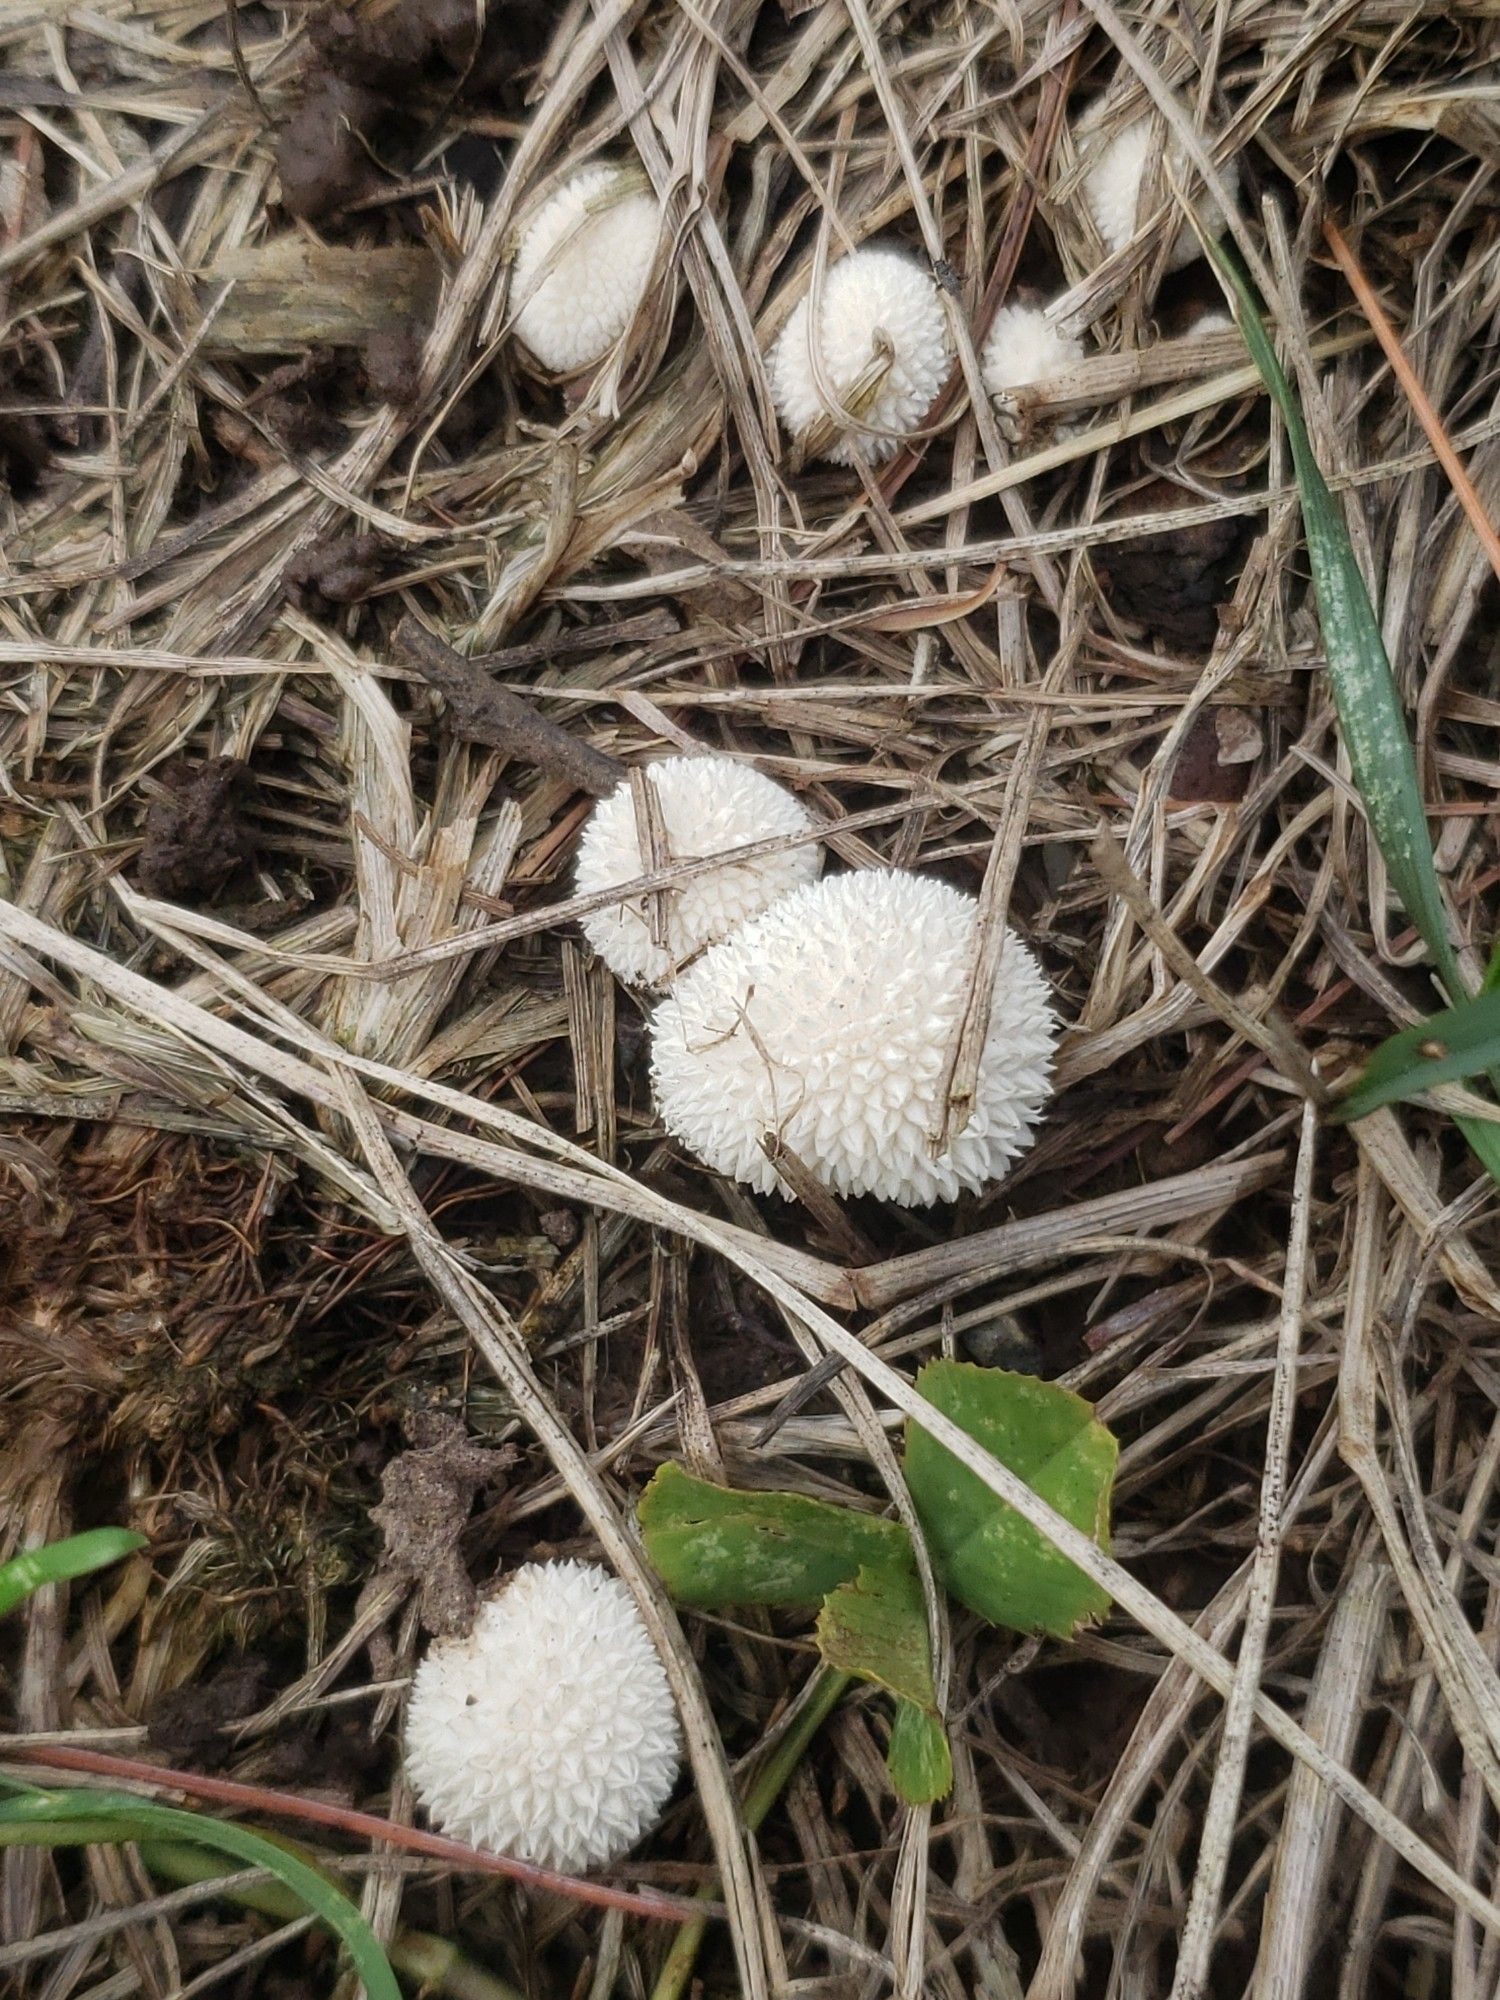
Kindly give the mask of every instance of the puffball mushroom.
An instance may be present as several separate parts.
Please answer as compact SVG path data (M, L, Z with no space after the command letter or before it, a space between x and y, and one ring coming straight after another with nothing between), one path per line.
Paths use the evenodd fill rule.
M582 928L595 950L622 981L659 986L666 983L679 965L760 913L783 894L817 877L822 857L816 843L806 842L774 854L724 864L665 891L665 947L654 940L645 902L631 901L601 909L583 919ZM815 822L794 795L755 769L726 757L675 757L646 766L645 776L654 789L671 861L706 857L775 837L809 832ZM579 894L597 893L650 873L641 849L633 794L627 781L595 807L581 840L574 887Z
M1141 191L1158 138L1151 116L1142 116L1101 142L1096 140L1088 154L1081 190L1099 235L1111 254L1120 251L1135 235ZM1191 226L1184 222L1171 244L1165 267L1171 272L1187 267L1201 255L1200 243ZM1214 197L1204 192L1193 205L1205 233L1217 237L1225 227L1225 214ZM1171 173L1181 181L1191 170L1185 154L1174 143L1167 152ZM1220 177L1232 196L1239 192L1239 165L1233 158L1219 166Z
M478 1846L566 1872L606 1865L623 1855L660 1816L680 1770L681 1735L667 1677L630 1594L620 1581L592 1563L561 1561L527 1565L513 1572L498 1595L483 1604L468 1638L436 1640L415 1674L407 1706L404 1763L418 1798L442 1832Z
M936 1159L929 1150L945 1059L967 992L978 905L973 897L936 879L892 870L835 875L795 891L697 961L658 1006L652 1021L652 1075L665 1127L710 1167L766 1193L780 1185L761 1139L776 1134L824 1185L843 1195L871 1194L905 1205L925 1205L985 1186L1028 1146L1047 1098L1057 1023L1046 978L1026 945L1006 932L971 1118Z
M574 374L602 359L631 322L644 295L654 262L660 225L660 207L632 173L615 165L593 164L573 173L542 205L523 234L514 262L510 290L517 336L541 365L556 374Z
M839 425L839 436L820 454L837 464L884 461L894 453L901 438L921 425L945 381L954 355L945 314L935 282L915 259L895 247L872 245L852 251L825 271L819 298L816 367L814 362L811 293L796 305L769 358L770 383L781 423L793 439L802 439L821 417ZM860 428L848 428L842 409L859 420ZM830 408L818 374L838 406Z
M996 313L982 351L981 367L984 384L992 399L1004 400L1011 392L1062 371L1083 358L1084 347L1077 335L1054 319L1045 308L1014 301L1002 306Z

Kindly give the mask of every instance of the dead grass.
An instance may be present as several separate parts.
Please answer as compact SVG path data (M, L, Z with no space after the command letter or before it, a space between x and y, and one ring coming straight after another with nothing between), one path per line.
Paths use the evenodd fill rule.
M719 1870L732 1919L699 1968L709 1987L986 2000L1495 1993L1500 1730L1494 1537L1500 1309L1493 1193L1451 1128L1424 1112L1327 1127L1306 1106L1433 992L1365 835L1325 687L1287 454L1235 336L1185 337L1212 290L1204 268L1160 278L1175 209L1104 263L1078 198L1077 115L1168 111L1200 173L1236 156L1247 180L1236 229L1281 340L1323 383L1313 441L1348 514L1414 721L1442 877L1477 962L1496 933L1494 572L1423 428L1436 411L1492 523L1500 498L1494 6L979 4L592 4L500 10L482 48L416 65L353 153L284 159L311 220L282 208L277 135L328 86L317 15L211 5L0 2L0 774L0 1433L5 1547L113 1518L151 1533L151 1557L18 1621L6 1661L15 1726L75 1745L140 1750L167 1697L202 1691L216 1769L411 1819L394 1733L400 1685L421 1644L417 1602L375 1572L379 1476L414 1417L446 1412L522 1456L461 1540L476 1579L541 1548L593 1549L635 1589L675 1676L697 1782L623 1876L678 1888ZM396 628L413 615L602 759L702 746L753 758L807 800L839 865L920 865L968 886L1036 941L1072 1024L1042 1140L996 1194L928 1214L755 1202L676 1155L652 1120L639 1005L585 955L569 863L588 801L570 764L459 740ZM672 1614L638 1556L631 1501L662 1456L816 1492L899 1488L888 1435L917 1361L943 1349L1042 1369L1093 1396L1124 1442L1111 1621L1070 1648L1009 1641L933 1604L958 1776L943 1808L903 1815L887 1789L877 1704L841 1710L756 1844L737 1827L733 1778L807 1676L799 1634ZM792 463L772 419L761 357L819 260L883 234L942 259L962 358L931 436L870 478ZM158 1894L129 1854L8 1852L0 1936L59 1943L13 1972L29 1995L329 1991L332 1960L225 1909ZM571 397L526 377L506 339L505 256L517 213L570 160L631 145L667 212L659 292L625 351ZM661 1927L377 1858L363 1863L366 1914L444 1934L537 1998L645 1992L666 1948ZM989 314L1015 285L1069 294L1094 343L1086 362L1022 400L1012 436L968 394ZM198 821L163 863L185 776L216 757L243 763L235 828ZM1402 341L1431 409L1412 403L1324 246L1331 217ZM257 1704L224 1721L211 1690L248 1655ZM142 1903L134 1929L89 1920Z

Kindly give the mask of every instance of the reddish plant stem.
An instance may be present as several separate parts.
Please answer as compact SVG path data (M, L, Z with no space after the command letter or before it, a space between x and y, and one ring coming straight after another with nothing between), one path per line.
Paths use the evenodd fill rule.
M28 1745L22 1738L0 1740L0 1760L130 1782L260 1814L287 1818L334 1829L359 1839L382 1842L441 1861L467 1872L501 1875L570 1900L620 1909L642 1917L679 1923L708 1914L722 1918L724 1908L649 1890L632 1890L577 1879L524 1861L480 1850L444 1836L401 1825L379 1816L231 1780L163 1769L148 1762L81 1748Z

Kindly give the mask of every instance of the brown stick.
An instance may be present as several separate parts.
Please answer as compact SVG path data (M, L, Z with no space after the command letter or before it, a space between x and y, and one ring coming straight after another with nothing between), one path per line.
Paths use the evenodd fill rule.
M394 635L397 649L445 699L454 733L521 758L593 795L602 797L613 791L625 776L625 766L538 714L526 700L490 679L480 668L454 650L409 614Z

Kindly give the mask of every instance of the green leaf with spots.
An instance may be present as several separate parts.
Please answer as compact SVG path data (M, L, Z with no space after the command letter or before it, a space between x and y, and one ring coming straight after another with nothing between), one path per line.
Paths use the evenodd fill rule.
M812 1607L864 1569L912 1566L909 1538L901 1524L796 1494L734 1490L700 1479L670 1461L659 1468L642 1496L638 1515L648 1555L673 1597L682 1603L707 1608L754 1605L783 1608Z
M883 1688L897 1697L897 1712L888 1759L895 1789L908 1804L928 1803L951 1788L951 1761L935 1694L925 1609L909 1536L901 1524L790 1493L725 1489L669 1463L659 1468L642 1497L638 1514L648 1556L677 1601L704 1608L761 1605L790 1610L822 1603L815 1634L827 1667Z
M816 1625L816 1639L826 1664L898 1694L936 1715L936 1705L925 1612L919 1579L911 1568L889 1566L879 1569L862 1568L855 1579L841 1585L827 1596Z
M905 1473L937 1573L949 1592L991 1623L1024 1632L1040 1630L1065 1638L1109 1609L1109 1596L918 1424L908 1422ZM959 1362L937 1361L924 1368L916 1379L919 1392L1076 1527L1107 1548L1110 1499L1118 1452L1117 1442L1081 1397L1034 1377Z

